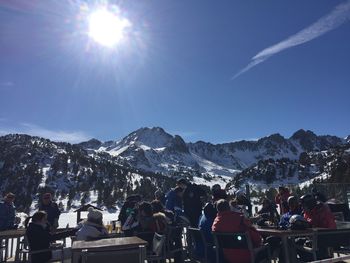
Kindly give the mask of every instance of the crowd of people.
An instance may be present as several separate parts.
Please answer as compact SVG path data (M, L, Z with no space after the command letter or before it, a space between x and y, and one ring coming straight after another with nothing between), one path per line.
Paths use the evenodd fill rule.
M334 216L325 202L325 197L316 191L298 198L285 187L280 186L274 201L264 197L261 201L261 209L256 209L253 215L251 202L243 190L236 191L234 195L230 195L217 184L212 186L211 193L207 193L199 186L189 182L185 179L179 179L175 187L165 194L160 190L156 191L152 201L146 201L139 195L132 195L127 197L120 211L118 219L125 236L138 236L146 240L152 246L152 233L165 234L170 226L185 226L199 228L203 233L208 244L213 244L212 232L222 232L226 233L247 232L251 239L254 247L260 247L264 242L269 244L273 250L278 251L281 243L280 239L273 237L263 239L253 224L260 226L273 226L285 229L299 229L308 227L327 228L336 228ZM56 203L52 201L52 193L44 193L41 198L39 209L33 216L26 219L25 226L27 230L26 234L32 251L50 248L50 242L75 234L77 240L88 240L102 238L109 234L103 223L103 213L93 208L89 208L87 218L80 223L76 229L59 232L56 232L60 211ZM15 197L14 193L8 193L0 205L0 230L15 229L17 224L13 202ZM244 249L225 249L223 255L227 262L250 262L250 253ZM44 262L54 256L51 251L35 255L37 262ZM199 257L204 255L204 244L197 243L195 250ZM174 238L174 248L182 246L181 231ZM214 250L210 250L208 256L211 262L216 262ZM174 256L176 262L183 262L181 252ZM267 256L263 253L257 258ZM281 251L279 257L284 257Z

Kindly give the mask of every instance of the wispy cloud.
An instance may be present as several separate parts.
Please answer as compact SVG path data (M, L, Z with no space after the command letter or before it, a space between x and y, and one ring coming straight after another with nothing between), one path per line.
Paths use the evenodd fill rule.
M350 0L337 6L328 14L322 17L314 23L304 29L282 41L263 50L256 55L252 58L250 63L244 68L234 75L232 79L234 79L246 72L257 65L263 62L272 56L280 52L290 48L296 46L303 44L321 36L326 33L340 26L346 22L350 19Z
M80 142L85 141L91 138L89 135L81 131L74 131L54 130L50 130L33 124L27 123L20 123L19 127L17 128L6 128L0 129L0 135L3 135L13 133L20 133L47 138L54 141L59 141L72 143L76 143Z

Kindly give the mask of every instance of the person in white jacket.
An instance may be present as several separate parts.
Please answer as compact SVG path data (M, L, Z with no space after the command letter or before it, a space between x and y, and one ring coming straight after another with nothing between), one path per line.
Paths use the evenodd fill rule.
M108 235L108 231L107 230L103 224L103 216L101 212L90 207L88 210L88 214L87 219L82 224L82 226L78 231L76 235L77 236L77 240L88 240L101 238Z

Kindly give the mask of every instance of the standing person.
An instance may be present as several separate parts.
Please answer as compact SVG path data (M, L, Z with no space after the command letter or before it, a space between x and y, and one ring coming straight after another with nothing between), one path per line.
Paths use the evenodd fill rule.
M15 208L14 204L15 196L13 193L10 192L5 195L4 200L0 205L0 231L1 231L18 228L15 224Z
M52 197L51 193L46 193L42 195L42 200L39 206L39 211L45 211L47 214L47 220L50 225L51 230L54 230L58 228L59 224L58 224L60 213L61 213L56 203L52 201Z
M280 211L280 215L287 213L289 211L288 202L288 198L290 195L289 189L283 186L280 186L278 189L278 193L275 197L275 202L278 206L279 204Z
M175 217L183 214L182 210L183 210L182 200L183 194L183 190L181 187L177 186L169 191L166 196L166 200L165 205L166 209L171 211L174 213Z
M75 235L77 229L62 232L54 234L51 234L48 224L47 217L47 213L44 211L36 211L32 217L28 217L25 221L26 234L31 251L46 250L40 253L36 253L32 254L31 258L32 262L39 263L43 263L47 262L53 258L59 260L60 256L57 252L61 251L49 251L50 245L52 241L61 239L70 236ZM63 250L64 258L69 258L71 253L70 248ZM28 225L30 219L33 221Z
M203 213L200 218L198 227L203 233L206 241L209 246L208 247L208 257L210 261L211 262L215 262L215 252L213 248L212 248L214 244L212 233L212 226L217 214L217 211L215 207L212 203L208 203L204 206L203 211ZM196 242L196 254L202 257L205 255L205 248L203 243L201 242Z
M206 194L204 190L198 186L199 185L189 183L186 179L182 178L177 181L177 185L184 189L183 198L184 213L188 218L192 227L197 227L198 225L200 215L201 217L202 209L202 203L201 198L206 196Z
M233 233L242 232L247 232L251 238L254 248L262 246L262 239L260 235L257 231L251 224L249 220L245 218L242 214L230 210L230 206L228 202L222 199L217 202L217 209L218 213L214 221L212 228L213 232ZM244 248L237 249L224 249L223 251L225 260L230 263L246 263L251 262L251 259L249 250ZM259 258L266 255L258 255L258 259Z

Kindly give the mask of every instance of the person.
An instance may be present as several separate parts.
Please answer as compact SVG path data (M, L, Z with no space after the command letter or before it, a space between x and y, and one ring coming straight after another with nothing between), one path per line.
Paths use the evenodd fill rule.
M37 211L31 217L27 217L24 224L26 229L26 234L28 241L29 246L31 251L48 250L40 253L33 253L31 257L32 262L39 263L43 263L53 259L59 260L60 256L60 251L53 251L49 250L52 241L57 240L71 236L75 235L77 229L69 230L63 232L52 234L50 231L50 227L47 220L47 213L44 211ZM70 248L64 250L64 258L70 258ZM29 223L30 219L33 220Z
M162 203L158 200L153 200L151 203L152 208L153 212L154 217L155 216L159 213L164 214L167 224L168 225L172 225L174 221L174 214L172 211L165 209Z
M203 213L200 218L199 222L198 227L203 233L206 241L209 246L208 254L208 258L210 262L215 262L215 252L212 248L214 244L212 233L212 226L217 214L217 211L213 203L208 203L204 206L203 211ZM197 242L196 245L195 251L198 256L203 257L205 253L204 250L204 244Z
M328 206L322 202L316 200L314 196L310 194L306 194L301 197L300 200L304 215L305 220L308 222L311 227L316 228L321 228L336 229L335 219L333 215ZM326 245L321 242L325 240L318 240L317 245L318 248L316 252L317 259L325 259L331 257L328 253L327 245ZM310 253L306 253L302 250L298 250L297 252L303 261L307 261L312 260ZM298 245L302 245L307 244L307 239L301 238L295 241Z
M153 212L151 203L147 202L142 202L139 204L138 211L137 220L139 224L138 229L139 232L156 232L156 226L155 221L153 217Z
M265 221L269 221L276 226L280 219L280 217L277 211L276 206L276 205L272 203L269 199L265 198L264 198L262 203L262 207L257 213L260 218L261 218L259 222L261 223L265 223Z
M88 213L87 218L86 220L82 222L81 227L78 231L76 237L77 235L77 240L89 240L101 238L105 237L109 234L108 233L107 229L104 227L103 222L103 216L101 212L91 207L88 208Z
M166 200L164 192L160 189L159 189L155 191L154 196L155 200L158 200L163 204L161 205L165 205Z
M334 216L328 206L322 202L317 201L312 195L308 194L304 195L300 198L300 199L304 214L304 218L310 223L313 228L323 228L336 229L336 225Z
M166 218L167 228L164 232L167 231L167 236L170 240L169 246L170 245L170 250L176 250L178 251L174 253L174 262L178 263L179 262L183 262L182 251L182 229L178 231L171 231L171 237L169 237L169 233L168 231L170 227L175 227L179 226L179 217L181 217L182 209L175 209L172 211L169 210L164 208L159 200L153 200L151 203L153 211L153 214L156 221L159 220L156 215L160 213L164 214ZM174 190L176 191L174 192L179 191L180 195L182 195L182 190L180 187L177 188L181 190ZM175 194L172 198L178 199L177 194ZM173 211L174 211L177 211L177 217ZM178 200L174 202L181 202L181 200ZM171 201L168 205L172 203ZM183 204L178 204L181 205Z
M293 215L300 215L302 214L302 210L299 204L299 201L297 197L295 196L290 196L287 201L288 201L289 211L281 216L279 223L279 227L283 229L286 229L290 228L290 220Z
M325 203L327 202L327 198L326 197L322 192L318 191L316 187L315 186L312 190L312 194L316 200L321 202Z
M288 204L288 198L290 195L289 189L283 186L281 186L278 188L278 192L276 196L275 197L275 203L279 206L280 212L281 215L286 213L289 211Z
M251 239L254 247L260 247L262 244L262 239L260 235L257 231L251 224L249 220L245 218L242 214L230 210L230 205L226 200L220 199L217 203L216 207L218 212L213 224L212 229L213 232L233 233L238 232L248 232ZM225 260L230 263L242 263L251 262L250 252L246 249L224 249L223 251ZM261 257L258 254L257 258Z
M134 210L136 206L141 200L141 196L139 195L132 195L128 196L123 204L120 212L118 217L118 221L121 221L122 226L123 225L127 219L129 214L130 214L131 210Z
M222 199L227 199L228 196L225 190L221 188L222 187L218 184L214 184L211 189L212 195L212 199L213 203L214 203L219 200Z
M241 190L237 190L235 194L235 197L237 201L237 205L242 207L245 211L244 210L244 214L247 214L247 217L252 217L252 205L250 201L247 197L245 192Z
M59 217L61 213L56 203L52 201L52 197L51 193L45 193L42 195L42 199L40 204L39 205L39 211L45 211L47 214L47 218L49 225L50 223L51 230L54 230L58 228L58 225Z
M10 192L5 195L4 200L0 205L0 231L2 231L11 229L15 229L18 227L15 223L16 219L15 214L15 208L14 204L15 196L13 193Z
M176 215L174 216L180 215L183 213L182 204L183 188L176 186L175 188L170 190L167 194L166 196L166 200L165 205L166 209L171 211Z
M182 178L177 181L177 185L184 189L183 195L182 200L183 198L183 204L184 212L187 217L189 220L190 224L193 228L198 226L199 218L202 212L202 202L201 198L204 198L206 195L205 191L200 187L198 185L189 183L186 179Z
M298 229L299 226L302 229L306 228L307 224L306 220L301 216L302 210L299 204L299 199L295 196L290 196L288 199L289 212L282 215L278 224L278 227L282 229ZM270 246L271 253L279 257L279 262L285 262L285 256L284 251L280 249L282 245L282 241L280 237L274 236L270 236L266 238L266 240ZM291 243L291 240L287 241Z

